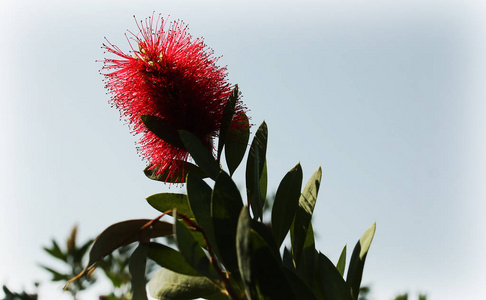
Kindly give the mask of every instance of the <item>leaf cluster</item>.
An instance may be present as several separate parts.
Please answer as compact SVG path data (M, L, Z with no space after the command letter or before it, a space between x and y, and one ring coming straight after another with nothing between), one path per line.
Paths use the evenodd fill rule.
M188 150L196 164L185 162L184 172L173 177L173 182L186 184L188 194L163 193L153 195L147 198L148 203L163 214L153 220L131 220L115 224L106 229L95 241L91 250L88 265L76 278L91 272L102 258L121 246L139 242L131 257L129 265L132 287L132 300L147 300L145 289L146 259L152 260L163 268L149 280L148 287L151 296L157 299L280 299L357 300L365 261L375 230L375 224L367 229L354 248L345 278L346 245L336 265L323 254L315 249L314 231L311 222L321 181L322 170L318 168L302 189L303 173L300 164L292 167L279 184L275 197L269 224L263 222L263 214L267 199L267 168L266 157L268 134L267 124L263 122L257 130L249 147L249 126L232 126L232 122L249 122L247 117L234 118L234 108L238 91L236 87L226 107L220 132L217 158L213 155L199 139L189 132L171 130L159 119L149 116L141 116L147 127L165 141ZM242 161L247 150L246 171L246 195L242 195L231 177ZM152 241L152 238L173 235L178 249ZM144 173L151 179L167 182L167 176L158 174L151 168L147 168ZM171 214L174 218L173 225L159 220L164 214ZM282 244L290 233L290 248ZM226 161L227 171L222 168L222 150Z
M14 292L10 290L7 286L3 285L2 288L3 291L5 295L5 299L4 297L3 300L36 300L38 299L38 295L36 293L32 294L28 293L24 291L18 292ZM38 285L37 283L36 286Z

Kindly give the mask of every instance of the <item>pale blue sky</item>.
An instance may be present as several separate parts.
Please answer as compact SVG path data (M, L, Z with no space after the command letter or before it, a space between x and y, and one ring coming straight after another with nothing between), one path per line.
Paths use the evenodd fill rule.
M390 299L399 292L426 292L430 299L477 299L486 292L486 223L483 219L486 212L486 143L484 114L486 110L486 5L478 1L352 1L127 1L21 1L3 0L0 4L0 141L0 285L5 283L15 289L31 288L34 280L42 280L41 299L65 299L55 293L60 286L47 284L49 276L36 265L52 261L40 248L53 238L64 240L73 224L79 224L81 240L95 236L112 223L131 218L153 218L158 214L143 199L149 195L169 190L167 186L146 179L142 172L144 165L136 153L133 137L115 109L111 108L98 71L103 65L94 61L105 58L101 46L105 37L125 50L129 49L123 33L136 28L132 15L141 20L156 11L187 22L194 37L202 37L228 67L230 81L239 85L253 123L258 125L265 119L269 127L268 165L271 191L277 189L279 179L300 160L306 180L320 164L323 169L323 180L314 219L319 249L335 262L344 244L352 247L365 229L376 220L377 230L365 268L363 283L372 285L372 299ZM93 299L93 295L86 294L84 299Z

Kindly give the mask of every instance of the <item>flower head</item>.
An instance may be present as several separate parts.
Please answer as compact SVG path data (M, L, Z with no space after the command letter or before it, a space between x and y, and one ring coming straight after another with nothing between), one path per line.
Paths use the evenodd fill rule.
M227 72L226 68L217 66L218 58L213 56L213 51L205 45L202 39L193 39L187 31L187 27L183 22L177 21L168 24L160 15L156 18L152 17L138 23L139 34L130 33L129 40L131 51L126 54L116 46L108 42L102 46L108 52L119 57L115 59L105 59L102 71L104 72L106 87L111 95L111 102L119 109L122 116L130 124L134 134L141 134L138 149L141 156L159 173L168 174L168 179L176 172L189 157L189 153L185 150L168 143L147 129L140 117L145 114L163 119L174 130L186 130L200 138L212 152L212 138L218 135L225 106L234 87L226 80ZM246 110L238 100L235 109L235 117Z

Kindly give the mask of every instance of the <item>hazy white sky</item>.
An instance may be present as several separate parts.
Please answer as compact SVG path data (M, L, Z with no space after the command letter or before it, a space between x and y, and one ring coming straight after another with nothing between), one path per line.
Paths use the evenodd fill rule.
M133 137L115 109L110 107L99 71L104 55L101 46L104 37L128 51L124 32L137 29L132 16L142 19L155 12L188 22L192 36L202 37L228 67L230 81L239 84L254 124L258 125L265 119L269 127L268 163L270 191L276 190L279 181L296 162L302 162L305 181L320 164L323 168L323 179L314 221L319 249L335 262L344 244L352 247L365 229L376 220L378 229L367 260L363 283L372 285L372 299L390 299L399 292L426 292L430 299L477 299L486 292L486 223L483 219L486 211L486 125L484 120L486 88L486 5L478 1L392 1L261 1L41 1L19 1L3 0L0 4L0 198L0 282L16 289L31 288L34 280L42 281L41 299L65 299L56 294L60 286L48 284L49 275L38 267L38 263L53 263L40 247L49 244L51 238L64 240L73 224L79 223L81 240L95 236L112 223L131 218L154 218L157 214L143 199L149 195L169 190L167 186L146 179L142 172L144 164L136 154ZM84 299L93 299L93 295L86 294Z

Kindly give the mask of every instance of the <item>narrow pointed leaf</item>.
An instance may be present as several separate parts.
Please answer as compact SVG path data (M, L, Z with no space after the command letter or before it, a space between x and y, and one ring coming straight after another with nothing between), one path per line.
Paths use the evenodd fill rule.
M353 251L350 262L346 281L351 288L352 293L354 298L358 300L359 290L360 286L365 262L367 254L375 233L376 227L376 222L365 231L365 232L357 243Z
M238 97L238 86L236 85L232 92L224 109L222 118L221 123L220 133L219 135L218 146L217 161L219 161L222 153L223 147L227 138L228 133L235 111L235 107Z
M190 173L187 178L187 193L190 206L198 225L204 230L207 240L215 254L220 258L219 250L218 250L215 236L213 222L211 215L211 204L212 190L207 183L197 176Z
M291 230L291 240L293 257L297 265L299 264L300 258L307 235L307 231L309 227L316 202L322 174L321 168L319 167L310 178L303 191L299 199L299 204Z
M276 243L272 233L270 229L265 223L252 219L251 224L251 226L252 230L259 234L265 241L268 247L278 261L281 262L280 252L279 251L279 247Z
M294 293L287 278L283 269L283 265L276 259L274 254L264 239L256 232L252 230L251 232L252 236L252 272L256 285L257 291L260 296L258 299L299 299Z
M261 196L260 183L260 176L258 172L259 159L260 159L258 155L259 151L258 146L255 150L255 155L253 173L254 173L252 178L253 180L253 189L251 193L248 193L249 200L248 201L253 213L254 217L258 220L258 219L262 220L263 214L263 208L264 204L263 200Z
M176 238L177 245L183 257L185 258L186 262L204 276L212 278L216 278L217 274L211 265L208 258L185 224L181 221L176 219L174 226L174 230Z
M315 241L314 236L312 223L309 223L309 225L306 236L301 256L298 264L297 264L297 271L300 276L307 282L312 282L315 273L316 259Z
M263 170L260 176L259 186L260 194L260 198L262 202L262 212L266 204L267 186L268 182L267 167L267 162L265 161Z
M339 272L334 265L326 256L319 252L318 256L318 260L316 276L316 281L318 285L318 288L325 297L325 299L332 300L354 300L351 296L351 292L349 287Z
M347 245L345 245L342 251L338 261L336 265L337 270L338 270L341 275L342 276L343 276L345 271L346 255Z
M275 199L272 210L272 215L271 219L272 225L272 230L278 245L280 246L285 238L295 217L295 213L297 209L301 193L302 183L302 169L299 163L286 174L280 183L276 193Z
M261 199L260 180L264 170L266 158L266 153L268 134L268 129L266 124L264 121L258 129L255 135L251 145L247 161L246 172L246 184L248 200L251 204L252 210L256 219L261 219L265 199Z
M215 179L219 173L220 168L217 162L214 158L209 149L203 144L201 140L191 133L187 131L183 130L179 130L179 135L184 144L184 145L191 155L194 160L201 169L213 179Z
M284 266L288 269L294 271L296 271L291 252L290 251L286 246L283 251L283 256L282 261Z
M309 285L300 278L292 269L289 269L286 267L283 268L284 272L285 276L286 276L295 295L298 295L298 299L314 300L318 300L316 296Z
M211 209L211 214L213 221L213 227L216 239L216 242L225 266L231 271L238 270L238 266L236 254L236 235L238 219L243 205L240 193L236 185L228 174L224 172L221 172L216 180L212 196Z
M177 131L169 125L169 123L162 119L155 116L147 115L142 115L141 117L142 121L148 129L160 138L166 142L181 149L186 149Z
M251 232L251 219L247 208L243 207L240 214L238 222L236 238L236 242L238 261L238 265L241 277L246 291L247 299L257 299L257 294L255 288L255 284L252 273L252 248L251 239L252 241Z
M131 276L132 294L132 300L148 300L146 291L145 286L146 286L145 277L146 261L147 255L148 245L144 243L140 243L133 253L130 258L129 265L129 271Z
M233 122L238 122L241 124L235 124L234 129L230 129L227 135L224 150L225 148L225 152L226 162L231 176L240 164L243 158L247 148L250 134L250 129L249 122L248 118L245 113L241 113L238 119L234 118Z
M167 170L159 174L158 171L159 167L150 165L144 169L144 174L150 179L163 182L170 183L185 183L187 173L193 173L197 175L202 178L208 177L208 175L202 171L199 167L189 162L185 161L176 160L173 162L182 166L178 169L169 177L169 171Z
M152 207L161 212L165 212L169 210L177 209L178 212L183 214L191 218L195 218L190 207L187 195L183 194L171 193L159 193L148 197L146 200Z

